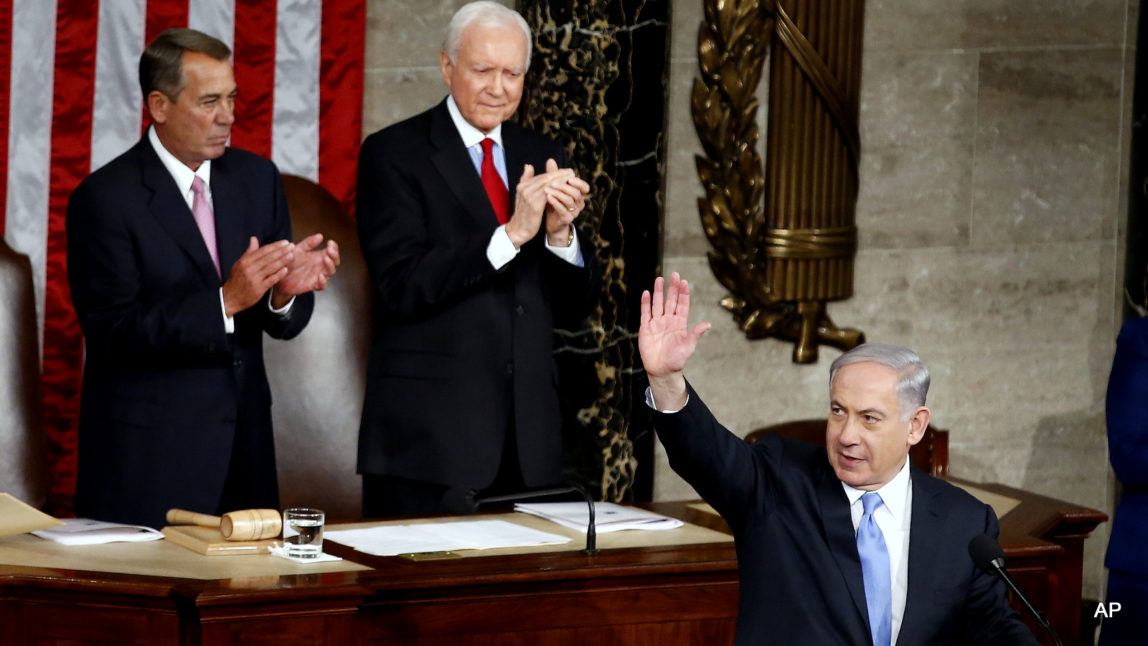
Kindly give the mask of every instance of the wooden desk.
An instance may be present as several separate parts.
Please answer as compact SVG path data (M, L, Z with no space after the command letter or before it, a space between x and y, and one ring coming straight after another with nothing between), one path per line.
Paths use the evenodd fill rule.
M737 610L737 566L732 542L637 548L611 548L609 535L600 535L601 554L590 557L571 550L418 562L367 556L329 542L326 550L349 560L303 567L275 558L270 572L253 560L273 557L202 557L166 542L93 546L103 553L120 552L119 572L86 570L84 553L69 552L70 564L30 565L46 543L30 536L0 538L0 644L86 643L215 645L220 644L380 644L408 646L642 644L732 644ZM1002 541L1014 577L1046 612L1066 644L1078 644L1082 542L1105 514L997 485L975 485L1022 501L1002 519ZM700 526L725 530L722 520L685 503L662 503L649 506ZM166 559L184 560L197 570L193 574L161 568ZM140 574L152 567L164 574Z
M1099 511L998 484L972 484L976 488L1019 500L1019 504L1000 518L1001 532L1000 543L1006 554L1006 566L1013 578L1037 608L1043 612L1066 646L1081 645L1080 622L1084 541L1099 524L1108 520L1107 515ZM1015 598L1013 605L1043 645L1053 646L1052 638L1035 623ZM966 481L950 478L956 485L970 485Z
M147 644L392 644L413 645L520 644L731 644L736 620L737 567L730 537L706 530L718 542L652 547L610 547L633 541L634 532L599 535L600 555L533 547L526 553L414 562L392 557L372 557L329 542L325 550L349 560L303 566L269 556L202 557L168 542L95 546L91 561L99 557L106 568L130 570L131 574L82 570L85 548L62 548L28 535L0 539L0 587L0 644L86 643ZM548 532L578 534L549 525ZM220 573L229 569L238 571L232 578ZM166 575L140 574L151 569ZM198 566L216 571L195 571Z

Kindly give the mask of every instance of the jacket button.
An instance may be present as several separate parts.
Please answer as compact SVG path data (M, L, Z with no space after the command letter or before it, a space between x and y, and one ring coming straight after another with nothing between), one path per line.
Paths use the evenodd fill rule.
M506 365L506 372L507 376L512 376L514 373L514 367L513 363L508 362Z
M237 359L233 361L233 365L235 368L239 368L243 366L243 360L239 359Z
M521 305L516 305L515 307L515 311L518 316L523 316L525 313L525 308Z

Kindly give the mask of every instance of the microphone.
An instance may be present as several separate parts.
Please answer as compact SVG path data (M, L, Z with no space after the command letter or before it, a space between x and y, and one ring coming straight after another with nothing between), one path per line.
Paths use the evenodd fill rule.
M589 511L589 520L586 535L586 544L581 553L587 555L596 555L600 551L596 546L596 531L594 501L584 488L575 484L539 489L510 494L473 498L473 508L475 509L484 504L528 499L576 492L586 501Z
M1053 629L1047 619L1029 600L1005 569L1005 554L996 540L987 535L976 535L969 541L968 548L969 554L976 567L988 574L997 576L1003 580L1007 586L1033 616L1039 625L1047 631L1052 637L1056 646L1063 646L1059 637Z

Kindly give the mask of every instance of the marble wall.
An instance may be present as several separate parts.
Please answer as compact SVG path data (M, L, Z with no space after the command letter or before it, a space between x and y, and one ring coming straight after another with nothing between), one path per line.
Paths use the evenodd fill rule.
M861 184L857 213L860 238L854 298L829 306L837 324L863 329L870 339L915 346L934 371L932 405L936 426L951 429L951 473L972 480L1001 482L1110 512L1113 489L1104 438L1103 398L1119 317L1129 106L1138 0L918 0L912 3L869 0L866 12L861 105ZM663 240L663 270L680 272L695 284L696 317L715 323L689 369L690 380L727 426L740 432L778 421L826 414L827 367L838 351L822 347L820 363L803 367L790 362L791 345L773 340L748 342L718 302L724 294L710 273L695 203L701 192L692 161L699 148L689 113L689 89L696 74L696 30L702 18L701 0L675 0L672 4L667 196ZM442 26L463 0L370 0L368 6L365 134L430 106L445 94L436 60ZM1106 524L1086 544L1085 597L1101 597ZM664 500L694 496L660 458L655 467L654 496Z
M958 477L1012 485L1111 512L1112 489L1103 422L1104 391L1118 324L1129 110L1138 2L1125 0L1010 2L1006 0L923 0L911 3L869 0L866 11L860 120L862 142L861 185L856 216L860 239L853 298L828 307L837 324L863 329L870 340L902 343L917 348L933 371L932 407L936 426L951 430L951 473ZM708 247L692 203L701 193L691 159L698 151L689 114L688 90L696 71L695 41L701 2L674 2L669 174L663 265L695 281L697 317L714 323L689 371L690 380L727 426L742 433L772 422L826 414L828 364L839 352L823 346L819 365L798 366L789 362L790 345L774 341L746 342L718 301L723 296L704 259ZM1106 524L1086 544L1085 597L1101 596ZM690 489L670 472L660 452L654 495L665 500L690 496Z

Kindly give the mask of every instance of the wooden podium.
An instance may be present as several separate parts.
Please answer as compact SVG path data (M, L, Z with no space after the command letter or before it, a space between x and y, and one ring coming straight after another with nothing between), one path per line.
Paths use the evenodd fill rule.
M206 557L165 541L66 548L28 535L0 538L0 643L17 645L50 643L167 645L366 644L414 646L644 644L666 645L731 644L734 637L738 591L736 559L732 540L638 547L622 546L639 532L600 535L598 556L536 548L528 553L417 561L369 556L327 541L326 551L346 560L302 566L267 555ZM1021 501L1002 520L1002 541L1012 574L1046 612L1066 644L1077 644L1082 542L1105 514L996 485L975 485ZM724 531L724 523L698 504L664 503L648 506L707 530Z

